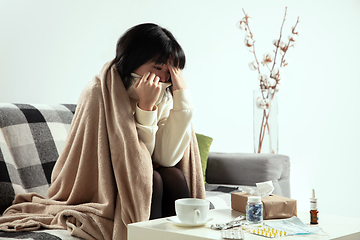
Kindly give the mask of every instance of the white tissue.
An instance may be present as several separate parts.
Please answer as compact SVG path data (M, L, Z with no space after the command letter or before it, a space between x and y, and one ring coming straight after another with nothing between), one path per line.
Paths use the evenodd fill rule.
M271 180L269 181L257 183L256 184L257 187L241 187L241 190L246 193L254 196L258 196L265 197L270 195L274 191L274 187L272 182Z

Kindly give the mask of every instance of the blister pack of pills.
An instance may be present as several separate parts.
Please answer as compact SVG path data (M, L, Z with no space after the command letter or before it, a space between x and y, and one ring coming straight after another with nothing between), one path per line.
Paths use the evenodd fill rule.
M238 217L232 221L220 224L213 224L211 225L211 229L215 230L219 230L221 231L221 235L223 239L244 239L243 229L239 227L246 225L246 224L243 220L245 219L245 215L243 215Z
M239 217L232 221L221 224L213 224L211 225L211 229L216 230L223 230L230 229L236 227L243 226L245 224L242 220L246 219L245 218L244 214L243 216L239 216Z
M244 234L241 228L237 228L233 229L221 230L221 234L223 239L234 239L243 240L244 238Z
M271 238L286 236L287 235L286 231L281 231L274 229L270 227L255 227L251 229L250 228L249 233L250 233L266 237Z

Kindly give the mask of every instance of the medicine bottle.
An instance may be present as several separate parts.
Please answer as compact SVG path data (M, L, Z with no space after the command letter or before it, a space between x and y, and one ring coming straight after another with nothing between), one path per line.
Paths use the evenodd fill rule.
M263 222L263 204L261 201L261 197L257 196L249 196L248 199L246 207L246 220L250 223L258 224Z
M317 198L315 196L315 191L313 188L312 193L312 197L310 199L310 224L318 224L318 219L319 221L318 214L319 212L317 206Z

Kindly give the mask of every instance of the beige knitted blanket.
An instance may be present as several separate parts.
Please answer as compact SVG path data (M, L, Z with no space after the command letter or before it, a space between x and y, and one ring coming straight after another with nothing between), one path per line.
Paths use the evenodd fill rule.
M127 239L127 224L142 221L149 220L152 190L152 176L153 172L151 157L145 145L138 137L134 117L132 112L128 95L116 70L107 63L99 74L87 84L79 99L76 111L68 137L66 145L55 166L52 175L52 184L45 198L35 194L20 194L15 197L14 204L6 210L0 220L0 230L7 231L27 231L36 230L42 227L54 229L68 229L72 235L87 239ZM176 165L183 171L188 183L192 198L205 198L204 184L201 167L200 157L195 135L195 132L182 160Z

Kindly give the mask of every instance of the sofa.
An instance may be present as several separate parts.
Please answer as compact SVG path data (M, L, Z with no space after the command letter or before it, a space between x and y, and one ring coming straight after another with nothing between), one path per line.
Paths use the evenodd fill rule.
M76 104L22 104L0 103L0 215L12 202L17 193L35 192L44 196L51 183L51 173L56 161L64 146L76 108ZM208 149L200 149L203 165L204 178L207 198L211 203L211 208L230 208L230 192L240 191L245 186L253 186L257 183L271 180L275 186L274 194L290 197L290 160L288 156L275 154L232 153L211 152L208 144ZM0 232L0 237L24 238L53 239L72 239L67 231L55 230L44 230L30 233L10 233ZM39 235L48 234L45 238Z

